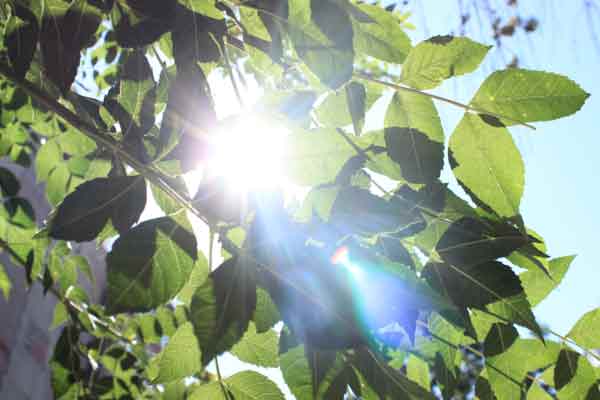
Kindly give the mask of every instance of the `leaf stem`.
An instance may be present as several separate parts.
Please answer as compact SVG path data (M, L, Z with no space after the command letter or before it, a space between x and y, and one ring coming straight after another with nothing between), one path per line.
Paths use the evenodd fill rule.
M400 85L374 78L364 72L354 72L354 77L382 85L393 89L397 91L403 91L413 93L447 103L463 109L469 112L474 112L480 114L486 114L500 119L504 119L533 130L537 129L532 125L501 114L477 108L448 98L416 89L406 86Z

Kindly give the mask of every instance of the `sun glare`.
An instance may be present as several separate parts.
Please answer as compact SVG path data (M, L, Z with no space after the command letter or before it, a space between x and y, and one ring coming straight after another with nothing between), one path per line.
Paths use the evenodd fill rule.
M214 144L214 157L210 163L210 173L225 178L234 188L245 191L265 189L279 186L284 183L282 158L285 135L285 128L277 127L275 123L253 116L242 116L216 134Z
M219 128L211 137L211 147L210 156L201 171L192 172L191 180L196 181L200 176L221 177L226 181L231 189L241 192L266 190L276 188L283 188L287 186L285 178L283 158L285 137L288 129L272 121L251 115L241 115L230 119Z

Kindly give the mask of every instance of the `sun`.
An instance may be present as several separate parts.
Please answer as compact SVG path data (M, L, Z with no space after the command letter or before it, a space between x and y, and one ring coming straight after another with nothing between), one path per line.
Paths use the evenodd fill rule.
M243 113L229 118L221 124L217 130L211 134L210 143L210 155L204 167L203 176L223 178L231 189L242 192L268 190L276 188L282 188L287 185L284 170L285 165L283 160L285 139L288 133L287 129L275 121L252 114Z

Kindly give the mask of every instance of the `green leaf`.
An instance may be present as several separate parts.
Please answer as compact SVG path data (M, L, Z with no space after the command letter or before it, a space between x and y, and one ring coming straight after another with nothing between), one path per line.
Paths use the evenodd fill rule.
M280 366L284 379L290 390L298 400L329 399L326 395L332 387L336 378L344 372L344 364L340 355L331 350L323 351L314 350L297 343L293 343L294 339L289 338L287 331L284 332L280 342L280 351L279 360Z
M55 239L70 240L80 242L93 240L104 228L109 220L119 233L123 234L138 220L146 204L146 187L144 178L140 176L125 176L121 177L99 178L81 184L74 192L67 196L57 209L49 224L49 235Z
M399 64L404 61L411 48L410 37L403 31L399 20L390 13L378 6L363 3L355 5L358 9L366 14L373 22L361 21L353 19L352 23L354 30L354 35L353 44L356 53L371 56L387 62Z
M262 333L269 331L275 324L281 320L281 317L277 308L267 291L257 286L257 295L256 308L253 317L257 332Z
M193 375L202 370L201 359L201 352L196 338L194 334L192 323L188 322L180 326L165 347L157 357L158 374L154 380L155 383L165 383L175 381Z
M274 330L269 330L263 333L258 334L254 323L250 323L246 332L240 341L231 349L231 353L235 355L239 359L245 362L263 367L270 367L274 368L279 366L278 355L278 335Z
M340 186L323 186L321 187L313 188L307 195L303 201L301 206L294 215L295 219L301 222L310 222L314 214L324 221L328 221L336 198L340 190Z
M519 213L519 207L524 188L524 164L519 151L506 127L493 126L487 123L479 115L466 114L456 128L449 141L449 154L450 164L456 177L476 203L484 203L501 216L511 217Z
M192 298L190 310L193 324L202 349L204 365L210 362L214 356L230 349L245 333L256 306L256 278L253 264L240 261L237 256L228 259L220 266L210 274L209 278L197 289Z
M3 266L1 264L0 267L0 290L4 296L6 301L8 301L10 294L11 289L12 287L12 283Z
M187 305L191 304L192 297L197 289L205 282L208 277L210 271L209 270L208 261L203 253L200 252L187 281L177 296L178 300Z
M436 353L439 354L445 366L445 370L454 375L455 368L459 355L458 346L466 342L466 338L461 329L455 326L437 313L432 313L429 317L427 323L427 329L432 335L431 337L423 335L416 335L415 344L420 353L430 359L435 359ZM443 340L437 339L442 338Z
M567 336L574 341L580 346L587 349L593 349L600 348L600 336L596 334L600 328L600 308L588 312L581 317L576 324L572 327Z
M412 49L402 67L401 82L418 89L431 89L436 87L448 78L465 74L474 71L479 65L491 47L473 41L465 37L435 36L419 44Z
M114 244L111 251L107 256L108 301L107 308L110 313L146 311L163 304L174 297L182 288L188 279L197 256L197 244L190 225L183 225L173 218L163 217L143 222L121 236ZM135 252L130 251L135 248Z
M562 400L574 400L578 399L595 400L600 399L600 389L597 382L600 377L600 373L598 373L596 368L592 367L588 360L580 354L568 349L562 349L558 357L554 370L554 383L557 390L557 396Z
M485 358L489 367L486 368L490 384L498 399L517 399L526 394L527 388L523 383L528 373L532 373L538 369L552 364L556 359L560 350L560 346L556 343L552 342L543 343L535 339L518 339L502 353L493 357Z
M411 380L415 382L420 386L426 390L430 390L431 386L431 381L428 364L423 360L411 354L408 359L407 366L407 377Z
M328 127L341 127L352 124L359 130L354 132L359 135L362 129L366 112L368 111L381 95L381 89L374 85L364 85L355 81L348 83L343 89L330 93L315 110L316 116L320 123Z
M120 72L120 84L119 93L117 100L127 114L127 118L120 119L122 131L126 137L130 134L135 134L136 129L140 130L139 135L142 135L150 129L154 124L154 111L156 96L156 86L152 74L152 70L143 50L138 49L129 51L124 56L124 60Z
M173 214L183 209L184 207L161 189L152 183L150 186L153 198L162 211L167 215ZM168 183L175 189L180 193L189 196L187 188L185 182L182 177L170 178Z
M324 183L333 182L347 160L356 154L355 150L346 141L335 129L321 128L308 131L302 130L296 130L287 137L284 158L287 162L287 173L292 181L302 186L312 186Z
M434 104L430 98L407 92L396 92L386 112L385 119L385 140L387 152L390 158L400 165L402 177L408 182L417 183L428 183L438 178L443 166L444 140L444 135L440 119Z
M485 80L472 100L471 105L483 112L488 111L506 117L501 119L504 124L513 125L519 122L549 121L573 114L580 109L589 95L574 82L566 77L553 73L511 68L506 70L496 71Z
M333 89L339 88L352 77L354 56L352 41L353 35L352 25L346 11L332 0L299 0L289 3L289 15L287 28L294 48L298 55L306 64L311 71L326 85Z
M180 4L184 5L188 9L196 13L204 15L214 19L223 19L224 17L223 13L215 6L215 0L178 0Z
M196 389L192 391L187 400L205 400L209 399L214 400L231 400L224 394L220 382L211 382L198 386Z
M361 381L361 393L356 393L362 397L362 391L371 392L377 396L364 396L365 400L377 399L390 400L398 399L421 400L433 400L437 398L430 391L423 388L403 374L393 369L385 364L380 360L369 350L363 349L358 349L355 353L352 363Z
M226 386L236 400L284 400L284 395L274 382L273 382L265 376L255 371L243 371L223 380Z
M576 256L568 256L554 259L549 262L549 272L550 276L538 269L529 270L519 275L521 281L530 303L534 307L549 295L561 282L575 257Z

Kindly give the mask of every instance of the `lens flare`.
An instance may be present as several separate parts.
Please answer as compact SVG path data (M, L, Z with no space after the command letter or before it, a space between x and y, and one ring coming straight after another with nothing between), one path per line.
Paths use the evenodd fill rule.
M355 311L363 330L372 338L382 343L396 347L407 341L407 336L413 336L407 329L415 320L416 316L414 308L405 306L412 302L407 298L411 292L399 275L390 272L378 265L365 260L352 260L349 247L343 246L336 250L331 259L332 264L341 266L349 272L352 286Z

